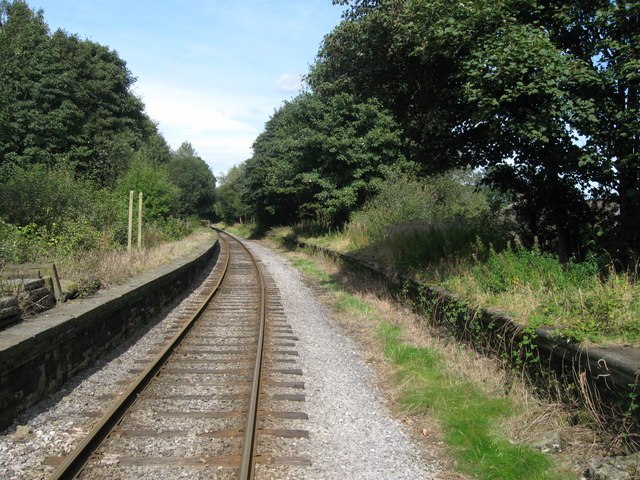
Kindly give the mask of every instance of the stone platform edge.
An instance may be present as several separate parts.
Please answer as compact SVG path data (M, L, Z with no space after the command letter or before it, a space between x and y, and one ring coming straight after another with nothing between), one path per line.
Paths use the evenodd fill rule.
M219 243L217 239L213 244L203 245L190 254L153 270L136 276L125 283L109 289L99 291L90 297L67 303L10 327L0 332L0 431L11 425L18 414L61 386L75 374L89 366L101 356L127 340L135 331L155 318L172 302L191 288L207 267L217 260L219 253Z
M637 400L640 383L640 349L632 346L590 346L566 339L552 329L540 328L527 330L524 326L502 313L483 308L470 308L464 300L438 287L426 285L359 257L299 240L293 240L298 247L307 248L365 270L377 276L386 282L395 284L415 302L422 302L421 313L428 312L434 325L443 327L460 339L470 343L479 350L489 355L505 358L505 353L517 361L513 353L524 343L531 342L540 358L536 371L528 372L538 384L549 381L548 371L555 371L566 389L566 397L560 400L579 400L587 405L596 406L599 414L603 414L609 419L615 418L631 431L638 430L639 413ZM473 326L474 321L479 328Z

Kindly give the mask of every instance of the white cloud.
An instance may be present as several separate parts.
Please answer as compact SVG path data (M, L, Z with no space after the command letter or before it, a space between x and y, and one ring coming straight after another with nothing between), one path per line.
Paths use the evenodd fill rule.
M212 171L216 173L222 171L226 171L233 166L238 164L252 156L252 146L255 139L255 135L240 134L224 134L206 135L194 138L191 142L197 152L209 165ZM173 148L180 145L171 144Z
M148 115L158 123L159 130L172 148L176 149L184 141L190 142L196 151L210 166L214 172L225 171L252 156L252 145L263 126L265 113L258 115L258 111L266 111L265 107L255 107L259 100L248 96L238 97L234 96L218 97L206 91L181 89L173 86L139 82L136 89L145 104ZM256 118L255 124L240 120L239 118Z
M280 92L287 93L293 93L299 91L302 87L302 76L286 73L279 77L276 81L276 86Z
M167 128L183 129L197 131L213 130L218 131L241 131L252 130L251 126L243 122L233 119L233 115L227 114L224 109L224 101L205 92L192 90L185 90L169 86L149 85L139 86L148 113L151 118Z

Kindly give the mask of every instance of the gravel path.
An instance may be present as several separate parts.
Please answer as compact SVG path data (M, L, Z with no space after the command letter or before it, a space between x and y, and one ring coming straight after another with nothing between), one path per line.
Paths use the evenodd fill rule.
M300 472L305 479L376 479L436 479L440 467L431 460L421 457L401 422L391 417L380 395L375 388L375 372L364 362L357 344L340 328L332 322L330 312L314 298L312 293L304 284L301 276L281 255L252 241L250 248L262 261L278 286L287 318L299 340L297 347L304 375L306 399L305 411L310 417L305 427L310 431L310 449L312 465Z
M436 479L441 467L421 454L412 442L403 424L390 415L381 396L374 387L376 374L364 361L357 345L344 331L332 322L330 313L315 299L297 271L290 266L284 257L256 243L250 243L251 249L262 261L278 286L287 318L299 340L297 346L304 375L306 402L302 409L310 416L303 427L310 432L309 451L313 465L294 470L274 471L262 478L347 479L374 479L378 480L413 479ZM148 358L148 351L162 341L184 307L184 303L177 306L138 341L121 348L100 365L74 378L61 391L28 410L0 438L0 480L47 479L53 468L44 464L47 457L62 455L87 432L96 420L96 414L107 409L115 394L135 377L128 371L139 367L141 359Z

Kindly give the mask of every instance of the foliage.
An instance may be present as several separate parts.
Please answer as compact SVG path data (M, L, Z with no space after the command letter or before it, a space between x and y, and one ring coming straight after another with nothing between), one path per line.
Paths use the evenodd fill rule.
M272 117L254 144L254 156L246 162L242 200L255 206L258 222L269 225L294 222L312 217L333 226L342 223L352 211L361 205L377 191L387 165L404 163L400 152L400 133L396 124L385 110L374 100L357 103L352 95L342 94L328 97L305 93L286 103Z
M498 254L494 249L489 249L486 261L475 266L472 272L480 287L487 292L498 293L510 290L516 290L526 287L545 292L576 288L591 289L598 282L599 270L597 263L593 258L581 263L569 263L565 265L561 265L556 257L548 253L542 252L536 247L530 250L520 246L507 248ZM485 256L480 253L480 257Z
M99 250L108 243L105 234L89 223L88 219L76 219L60 224L54 223L50 226L40 226L32 223L20 227L15 225L6 223L0 220L0 264L7 263L29 263L38 260L53 260L90 250Z
M419 163L426 173L464 166L488 166L488 182L510 196L522 225L521 232L530 245L537 236L546 249L556 249L562 261L585 256L588 249L600 244L616 250L616 255L626 261L624 250L640 245L640 221L635 213L640 202L639 143L640 61L638 23L640 7L633 3L606 0L549 2L545 0L492 2L481 0L463 3L446 0L338 0L350 7L343 22L325 39L308 79L313 91L326 95L348 92L361 102L374 97L390 110L411 141L404 144L406 157Z
M4 163L26 167L37 164L52 165L63 163L73 166L79 173L103 185L112 185L116 177L126 169L128 160L136 149L145 141L157 135L155 127L143 112L143 103L130 91L134 80L125 63L116 53L103 46L60 31L50 34L41 12L33 13L24 1L3 1L0 5L0 124L0 160Z
M130 191L134 190L134 205L138 200L138 192L143 192L144 215L145 219L166 218L177 213L179 209L180 189L172 183L166 170L155 165L138 154L133 160L129 169L118 181L115 190L121 205L126 207L122 211L126 213L128 209Z
M439 225L462 219L466 223L483 218L490 213L488 200L483 192L475 190L477 180L470 171L455 171L450 173L422 179L418 179L414 175L391 172L381 187L379 193L360 210L352 215L352 223L365 230L370 241L379 241L389 236L389 229L414 225Z
M170 216L168 217L160 217L153 219L145 226L143 235L144 237L144 244L146 248L154 247L163 243L179 240L192 233L194 228L198 223L197 219L184 219Z
M245 164L243 163L238 166L232 167L226 174L219 177L220 184L216 191L215 211L217 216L228 225L232 225L236 222L246 222L251 211L250 206L243 201L242 189L243 185L242 180L245 170Z
M145 234L150 243L175 239L191 231L194 221L185 218L195 214L206 216L211 212L216 179L187 143L173 155L153 122L144 113L144 105L132 92L134 78L118 54L106 47L62 31L50 32L41 11L34 12L23 0L0 0L0 262L16 263L66 259L108 249L119 249L126 241L129 189L145 194Z
M27 169L16 167L5 170L7 181L1 182L0 201L0 218L20 226L31 224L50 227L55 224L85 219L96 228L107 228L116 220L113 196L108 190L98 188L91 182L77 178L68 167L46 168L39 165Z
M215 196L216 179L204 160L198 157L190 143L184 142L173 154L167 165L168 176L172 183L180 189L177 214L184 217L194 215L204 218L212 219Z
M352 243L368 256L385 258L392 265L403 270L415 270L448 262L470 257L478 238L499 246L506 241L506 222L493 212L487 189L477 190L478 175L468 171L455 171L450 173L422 179L406 174L393 173L388 176L379 193L359 211L354 213L345 231Z

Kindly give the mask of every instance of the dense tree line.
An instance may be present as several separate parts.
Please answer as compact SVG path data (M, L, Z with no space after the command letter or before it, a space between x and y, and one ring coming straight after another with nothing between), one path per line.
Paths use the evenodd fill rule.
M68 225L80 222L87 232L118 230L130 188L145 194L145 213L148 221L164 224L169 220L191 217L213 218L215 178L206 164L186 141L176 152L171 150L153 122L144 111L144 103L131 91L135 79L116 51L60 30L51 33L41 11L35 12L23 1L1 0L0 5L0 220L3 224L4 239L23 230L45 237L69 236Z
M248 189L245 196L255 207L259 218L276 224L302 219L312 211L326 213L332 221L341 221L376 190L376 183L389 165L417 165L419 175L427 176L459 168L483 169L485 182L508 196L519 218L521 238L556 250L564 261L599 246L626 262L640 247L640 117L640 3L633 1L593 0L467 0L333 0L347 8L343 20L325 39L307 78L311 90L278 110L254 145L254 156L246 163ZM364 104L377 111L362 130L351 126L360 122L358 108ZM367 135L387 137L385 145L368 143ZM332 132L315 144L319 131ZM360 176L361 167L369 173L364 183ZM344 99L348 99L351 111L345 110Z

